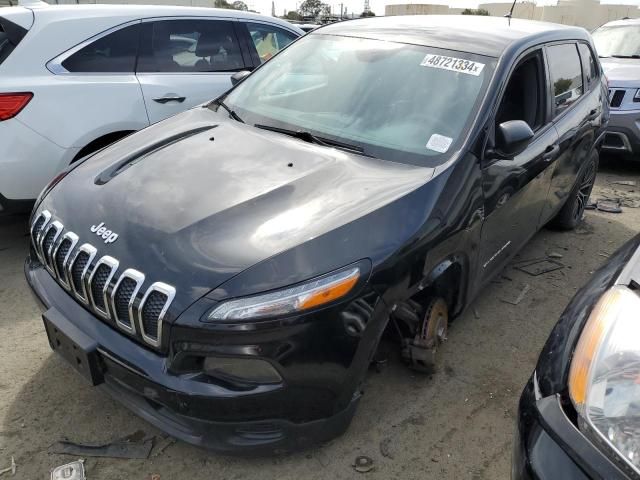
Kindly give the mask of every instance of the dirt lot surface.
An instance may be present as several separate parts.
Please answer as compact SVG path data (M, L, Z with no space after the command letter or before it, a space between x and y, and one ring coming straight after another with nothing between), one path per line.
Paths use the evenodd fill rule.
M588 211L583 225L574 232L566 233L544 230L535 236L515 261L560 254L564 269L534 277L509 266L480 296L468 311L451 326L442 364L431 378L411 373L393 356L381 374L372 370L367 378L365 393L353 423L345 435L320 448L279 458L243 459L220 456L177 441L159 452L157 446L148 460L86 459L88 480L145 479L192 479L301 479L388 478L493 479L509 477L511 448L518 397L536 362L540 350L551 329L571 297L613 251L640 230L640 209L624 205L622 214ZM31 297L21 270L28 248L26 218L0 219L0 470L14 455L18 468L16 479L47 479L51 468L77 458L46 453L52 443L62 439L96 444L105 443L139 431L155 437L156 444L163 443L163 434L97 390L90 387L49 349L37 306ZM624 197L625 204L640 207L640 165L609 160L601 168L592 198ZM351 465L359 454L372 457L375 469L366 474L356 473ZM515 299L527 284L529 288L518 306L504 302ZM636 181L636 187L610 183L619 180Z

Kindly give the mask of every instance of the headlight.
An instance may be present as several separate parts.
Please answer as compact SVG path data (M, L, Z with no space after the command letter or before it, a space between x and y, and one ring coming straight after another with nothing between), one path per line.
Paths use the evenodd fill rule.
M635 94L634 97L634 102L640 102L640 89L638 89Z
M215 308L207 317L207 321L216 321L254 319L285 315L303 311L331 302L347 295L356 284L360 276L360 267L352 267L339 272L327 275L299 285L270 293L227 301Z
M579 416L578 422L580 429L611 446L631 468L640 474L640 297L626 286L614 286L602 297L591 314L579 340L571 365L569 379L569 393Z

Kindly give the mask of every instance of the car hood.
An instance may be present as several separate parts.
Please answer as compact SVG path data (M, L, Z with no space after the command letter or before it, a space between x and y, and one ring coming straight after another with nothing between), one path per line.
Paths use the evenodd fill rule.
M119 260L121 269L134 268L144 273L149 282L162 281L177 288L174 306L182 308L248 267L362 217L423 185L433 176L433 169L379 160L307 143L281 134L266 131L231 120L223 113L200 107L184 113L139 132L98 153L70 172L43 201L40 209L47 209L69 230L99 249L97 257L109 255ZM101 223L119 237L109 244L90 230ZM382 236L386 232L370 232Z
M609 87L640 88L640 59L601 58L600 60L609 83Z

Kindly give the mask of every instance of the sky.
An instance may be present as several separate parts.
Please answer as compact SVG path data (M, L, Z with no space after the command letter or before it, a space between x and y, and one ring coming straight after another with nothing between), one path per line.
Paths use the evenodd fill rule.
M485 3L488 1L500 2L502 0L398 0L369 0L371 9L378 15L384 15L385 5L399 3L428 3L447 4L453 7L475 7L479 3ZM334 13L339 15L340 9L340 1L342 1L348 12L362 13L365 0L323 0L331 6ZM245 0L250 9L256 10L264 14L271 15L271 0ZM276 15L282 15L285 10L295 10L302 0L275 0ZM640 5L640 0L602 0L602 3L619 3ZM539 0L536 2L540 5L555 4L557 0Z

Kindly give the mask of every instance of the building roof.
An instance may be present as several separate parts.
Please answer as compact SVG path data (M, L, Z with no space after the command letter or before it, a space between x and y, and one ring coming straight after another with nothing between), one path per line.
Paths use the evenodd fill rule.
M68 19L105 17L114 18L119 17L124 22L132 19L156 17L187 16L222 17L241 18L248 20L266 21L284 26L302 33L299 28L284 20L278 18L240 10L202 7L163 5L121 4L49 4L32 0L20 2L20 6L3 8L2 15L10 11L17 11L26 7L35 10L40 18ZM14 4L19 2L12 0Z
M499 57L507 48L538 39L545 41L569 39L589 39L589 33L583 28L543 22L518 19L512 18L509 24L508 18L498 17L463 15L410 15L404 16L375 17L331 24L316 30L312 34L330 34L372 38L470 52L495 57Z

